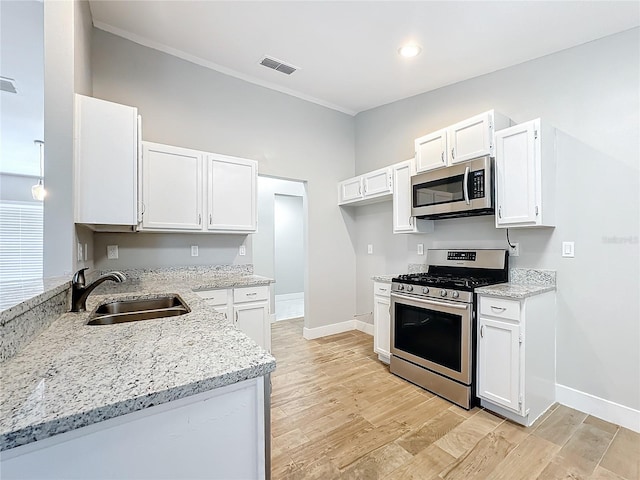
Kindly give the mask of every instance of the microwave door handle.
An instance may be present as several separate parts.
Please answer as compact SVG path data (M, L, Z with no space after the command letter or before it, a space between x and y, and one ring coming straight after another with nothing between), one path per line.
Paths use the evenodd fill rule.
M468 206L470 204L468 188L468 178L470 170L470 166L466 166L464 174L463 183L463 192L465 201Z

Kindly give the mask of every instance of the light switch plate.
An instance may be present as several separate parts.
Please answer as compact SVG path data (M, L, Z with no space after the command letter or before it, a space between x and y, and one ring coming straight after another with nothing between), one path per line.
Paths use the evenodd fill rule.
M108 245L107 248L107 258L110 259L118 259L119 257L118 249L118 245Z
M575 256L574 246L574 242L570 241L572 242L562 242L562 257L570 258L574 258Z
M241 245L239 248L239 255L242 256L246 255L246 247L245 245Z
M199 254L199 249L197 245L193 245L195 246L191 246L191 256L193 257L197 257Z
M369 254L373 254L373 246L372 244L368 244L367 247L367 253Z
M518 257L520 253L519 243L516 242L512 244L514 246L509 245L509 255L513 257Z
M83 252L83 244L81 243L77 243L77 261L83 261L84 257Z
M420 255L424 255L424 245L422 244L417 244L417 254Z

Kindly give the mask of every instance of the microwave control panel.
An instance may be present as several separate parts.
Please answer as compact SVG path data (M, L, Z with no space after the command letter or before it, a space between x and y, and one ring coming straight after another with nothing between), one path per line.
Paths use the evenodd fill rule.
M485 171L483 170L472 171L470 177L471 185L469 185L469 197L472 199L481 198L485 198Z

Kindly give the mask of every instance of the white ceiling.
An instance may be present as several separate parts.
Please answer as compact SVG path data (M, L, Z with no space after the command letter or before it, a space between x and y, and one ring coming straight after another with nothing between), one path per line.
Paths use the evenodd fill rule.
M640 25L640 2L634 1L352 1L120 1L90 0L94 25L99 28L228 74L352 114L539 57ZM301 68L290 76L266 68L257 64L265 54ZM414 59L400 58L397 49L407 41L415 41L423 47L423 53Z

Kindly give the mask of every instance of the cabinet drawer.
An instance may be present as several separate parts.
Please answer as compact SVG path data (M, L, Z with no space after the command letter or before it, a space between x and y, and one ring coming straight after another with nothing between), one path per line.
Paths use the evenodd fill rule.
M504 318L519 321L520 319L520 302L516 300L511 300L500 298L480 296L480 311L481 315L486 315L500 318Z
M391 285L386 283L378 282L374 282L374 295L377 295L389 297L390 295Z
M249 301L267 300L269 297L269 293L268 286L254 286L256 287L236 288L233 290L234 303L251 302Z
M194 292L200 297L207 300L207 304L212 305L226 305L228 298L228 293L227 289L217 289L219 290L214 290L200 291Z

